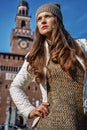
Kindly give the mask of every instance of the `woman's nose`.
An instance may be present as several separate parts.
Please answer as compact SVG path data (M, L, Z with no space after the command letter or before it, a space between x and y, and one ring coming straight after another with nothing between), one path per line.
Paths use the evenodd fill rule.
M46 23L46 19L43 17L41 21L41 23Z

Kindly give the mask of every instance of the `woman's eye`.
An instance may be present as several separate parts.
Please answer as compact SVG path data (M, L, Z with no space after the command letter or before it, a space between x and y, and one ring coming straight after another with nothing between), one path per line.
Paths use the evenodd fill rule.
M52 17L49 15L45 16L48 17Z
M41 17L37 18L37 21L40 21L41 19Z

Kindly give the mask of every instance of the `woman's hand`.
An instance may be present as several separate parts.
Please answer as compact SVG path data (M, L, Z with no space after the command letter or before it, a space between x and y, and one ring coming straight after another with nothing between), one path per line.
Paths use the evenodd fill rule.
M49 111L48 107L49 105L49 103L43 102L44 103L40 103L42 104L40 105L30 112L32 113L29 114L29 118L34 118L36 116L42 117L43 118L48 115Z

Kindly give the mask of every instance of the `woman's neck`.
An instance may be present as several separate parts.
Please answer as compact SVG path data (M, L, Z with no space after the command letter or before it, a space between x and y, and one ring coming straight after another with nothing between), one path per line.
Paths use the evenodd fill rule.
M51 46L52 43L51 40L46 38L47 43Z

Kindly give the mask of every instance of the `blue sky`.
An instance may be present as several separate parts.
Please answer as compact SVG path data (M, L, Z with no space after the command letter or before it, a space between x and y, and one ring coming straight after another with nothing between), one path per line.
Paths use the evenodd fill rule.
M29 6L29 14L31 17L30 25L32 32L35 30L35 13L38 7L41 5L46 3L57 2L61 5L61 10L63 15L63 19L65 27L69 33L70 33L73 38L86 38L87 40L87 0L25 0L28 2ZM15 28L15 19L17 12L17 8L19 4L20 0L2 0L0 3L0 17L1 15L0 22L0 52L10 52L10 40L12 29Z

